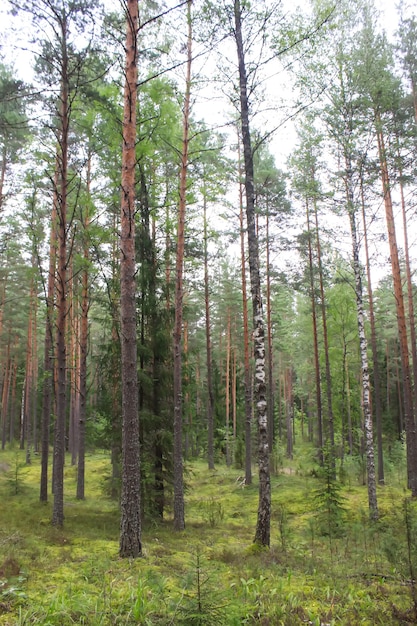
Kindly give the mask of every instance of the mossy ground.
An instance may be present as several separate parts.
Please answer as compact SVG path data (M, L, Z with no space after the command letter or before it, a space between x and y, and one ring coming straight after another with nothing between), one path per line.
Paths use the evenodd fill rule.
M204 461L187 464L186 529L182 534L173 532L169 509L164 523L145 522L143 532L144 556L136 560L123 560L118 557L119 514L117 504L105 496L105 477L109 471L108 453L90 454L86 460L86 500L81 502L75 499L76 470L68 464L65 470L65 524L62 531L51 526L51 504L39 503L40 460L35 457L30 467L24 466L24 454L13 450L0 453L0 609L0 625L38 624L64 626L68 624L110 625L122 624L229 625L249 624L294 626L301 624L385 625L415 623L412 580L414 555L409 543L417 544L417 512L402 488L403 474L396 468L390 473L386 486L378 488L380 522L368 522L366 486L359 485L357 467L345 468L343 493L346 513L341 530L336 536L324 536L318 531L315 493L320 482L311 472L312 464L306 461L310 452L305 446L297 458L272 477L272 500L271 549L263 551L253 544L258 498L256 475L252 486L243 486L242 472L219 463L214 471L209 471Z

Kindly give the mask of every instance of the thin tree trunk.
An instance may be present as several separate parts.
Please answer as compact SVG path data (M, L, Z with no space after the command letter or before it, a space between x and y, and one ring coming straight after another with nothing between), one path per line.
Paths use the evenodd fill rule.
M46 312L44 346L44 364L42 410L41 437L41 464L40 497L40 502L47 502L48 498L48 475L49 437L50 422L52 399L54 370L53 349L53 329L54 307L56 262L57 254L57 213L58 191L58 158L55 167L53 198L51 217L51 225L49 249L49 264L46 291Z
M285 394L286 416L286 424L287 446L287 457L292 460L293 456L293 394L292 371L290 366L286 368L285 377Z
M121 292L120 305L121 327L121 369L122 391L122 481L119 556L126 558L136 558L142 554L141 533L140 461L137 368L136 308L136 300L135 223L135 177L136 155L136 114L138 69L137 64L137 36L139 24L138 0L126 0L126 48L123 123L121 215L120 230L120 280Z
M207 216L207 203L206 194L204 191L203 202L204 244L204 281L205 303L205 322L206 344L207 380L207 422L208 444L208 467L211 471L215 467L214 462L214 400L212 370L212 353L211 330L209 287L208 258L208 239Z
M229 431L230 427L230 366L231 344L231 318L230 307L227 310L227 320L226 331L227 335L226 340L226 361L225 384L225 412L226 416L225 433L226 459L226 464L229 468L231 464L230 445L230 435Z
M266 229L266 294L267 316L267 333L268 357L267 361L268 381L268 425L269 447L270 451L273 451L274 437L274 392L273 369L273 337L272 322L271 299L271 279L270 256L269 225L269 203L267 198Z
M183 417L182 396L182 333L183 311L183 276L184 266L185 224L189 135L190 97L191 87L192 37L191 5L193 0L187 0L187 9L188 34L187 43L187 66L183 121L183 135L181 159L177 237L176 276L175 301L174 346L174 477L174 530L181 530L185 529L184 506L183 461L182 422Z
M334 425L334 418L332 402L332 386L330 366L329 348L327 326L327 319L324 286L322 260L317 205L314 199L314 210L316 234L316 244L318 265L321 306L323 333L323 342L325 361L326 389L328 418L327 423L328 437L330 444L331 466L335 474L335 448Z
M12 361L10 357L10 347L11 339L9 335L9 340L7 345L6 352L4 364L4 371L2 391L1 408L2 437L2 450L6 449L5 448L7 437L7 420L9 399L10 387L10 381L12 373Z
M407 288L408 320L410 332L413 379L414 384L412 386L414 395L413 400L414 410L417 410L417 339L415 321L412 276L410 261L408 234L408 229L403 181L403 174L401 164L399 167L400 192L402 219L404 238L404 250Z
M89 226L90 222L89 207L87 202L83 223L84 251L83 250L84 262L84 267L82 273L81 284L81 312L79 342L79 391L78 395L79 399L78 416L78 457L77 480L77 490L76 495L77 499L81 500L85 498L85 435L87 400L87 365L88 343L88 324L89 302ZM87 177L86 184L87 198L90 198L91 174L91 151L89 151L87 165Z
M240 141L238 136L239 162L239 205L240 227L241 261L242 304L243 324L244 358L244 385L245 407L245 484L248 485L252 484L252 443L251 439L253 406L252 401L252 390L250 364L250 349L248 305L246 273L245 236L243 209L243 186L240 180L242 179L240 149Z
M245 172L246 208L250 272L253 313L253 330L255 370L254 399L257 411L258 423L258 438L259 498L256 528L254 542L264 546L270 546L271 494L268 436L267 403L265 361L265 336L259 263L258 239L256 233L254 182L254 170L250 131L249 114L249 101L247 91L247 81L241 19L241 7L240 0L235 0L234 5L235 29L235 36L239 69L240 105Z
M363 188L363 182L361 176L361 194L362 216L364 231L364 243L367 273L367 283L369 310L369 317L371 333L371 343L373 363L374 399L377 436L378 464L377 463L378 484L384 484L383 442L382 437L382 416L381 387L378 358L376 329L374 307L374 302L371 275L368 241L368 232L366 223L365 202Z
M310 214L308 200L306 200L306 211L308 238L309 271L310 287L310 292L312 311L313 334L314 352L315 379L316 387L316 403L317 417L318 439L319 460L321 465L323 464L323 447L324 443L323 436L322 394L321 385L321 379L318 334L317 323L316 302L315 293L314 270L312 246L311 240L312 236L310 225Z
M34 361L33 346L34 315L35 301L35 286L33 277L32 276L30 298L30 308L28 322L27 342L26 353L26 369L25 384L24 405L23 409L24 413L24 417L26 437L26 464L31 464L31 453L33 442L33 428L34 422L32 410L33 408L33 365ZM32 258L32 263L35 261Z

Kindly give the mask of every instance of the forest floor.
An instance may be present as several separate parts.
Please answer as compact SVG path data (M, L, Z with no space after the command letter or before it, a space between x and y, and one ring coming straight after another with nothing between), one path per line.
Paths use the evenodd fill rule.
M342 481L330 492L326 481L317 477L311 451L306 444L292 462L285 460L272 476L272 504L271 549L261 549L253 544L258 500L257 476L252 486L244 486L242 471L219 463L212 472L202 460L186 464L186 530L174 532L169 508L164 522L145 522L143 530L143 557L135 560L118 558L119 520L118 505L106 495L106 480L110 474L109 454L100 452L86 456L86 501L76 501L76 468L68 464L65 469L65 522L63 530L51 527L51 503L39 503L40 458L35 457L30 467L24 465L24 452L13 450L0 452L0 557L0 624L9 626L34 624L63 626L74 624L113 626L117 624L227 626L244 624L296 626L300 624L320 625L366 625L416 624L417 593L413 575L417 564L417 508L404 489L406 471L403 455L388 463L386 485L378 488L379 522L370 523L367 508L367 488L363 485L361 460L347 459L339 473Z

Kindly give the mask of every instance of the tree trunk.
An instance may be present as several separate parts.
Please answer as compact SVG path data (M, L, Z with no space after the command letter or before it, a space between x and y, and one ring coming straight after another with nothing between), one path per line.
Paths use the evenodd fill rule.
M48 498L48 468L49 446L49 434L52 399L54 370L53 349L53 336L56 262L57 254L57 214L58 192L58 159L57 159L55 168L50 238L49 249L49 265L46 289L46 312L44 346L44 364L43 385L42 408L41 439L41 464L40 497L40 502L47 502Z
M266 229L266 280L267 278L266 291L267 319L267 333L268 357L267 361L268 381L268 428L269 448L272 452L274 441L274 391L273 368L273 339L272 322L271 299L270 252L269 229L269 203L267 198Z
M253 311L253 329L255 372L254 398L257 411L258 423L258 434L259 498L256 528L254 542L264 546L270 546L271 495L269 457L265 359L265 337L260 275L258 241L256 233L253 154L251 143L249 115L249 103L247 91L247 81L241 19L241 7L240 0L235 0L234 5L235 29L235 36L239 69L240 107L245 173L246 207L251 288Z
M402 167L400 163L399 168L400 191L402 219L404 238L404 249L407 289L408 317L410 332L413 379L413 384L412 386L414 395L413 400L414 410L417 411L417 339L415 321L412 275L410 259L408 236L408 231L405 196L404 192ZM401 162L400 155L398 155L398 161Z
M345 178L346 196L351 230L353 263L353 267L355 278L355 291L357 311L357 318L361 363L362 387L362 405L366 454L367 466L368 500L370 517L373 521L378 519L378 509L377 502L373 436L373 430L370 400L370 386L366 336L364 318L362 280L359 256L359 247L357 234L355 208L352 187L352 165L348 157L346 160L346 174Z
M330 445L331 467L335 474L335 449L334 426L334 419L332 401L332 388L329 351L327 325L327 319L325 299L323 273L321 249L318 218L318 213L316 201L314 199L314 210L316 234L316 243L318 264L322 319L323 333L323 342L325 361L326 389L328 418L327 423L328 438Z
M90 219L88 202L87 204L83 221L84 253L84 267L82 273L81 284L81 312L79 342L79 391L78 395L79 399L78 416L78 457L77 480L77 490L76 497L81 500L85 498L85 437L87 394L87 365L88 343L88 324L89 302L89 229ZM87 165L87 177L86 184L87 198L90 199L91 171L91 151L89 151Z
M292 370L290 365L286 369L284 376L285 376L285 395L286 417L286 436L287 442L286 451L288 459L293 459L293 395Z
M312 308L313 337L314 347L314 361L315 371L316 393L317 426L318 430L318 439L319 459L321 466L323 463L323 447L324 443L323 436L322 396L321 385L321 378L320 365L316 307L314 272L312 245L312 235L310 225L310 214L308 200L306 202L306 211L308 238L309 271L311 304Z
M140 467L137 362L136 313L136 300L135 225L135 186L137 75L137 36L139 23L138 0L127 0L126 7L126 49L123 124L121 217L120 230L120 271L121 361L122 397L122 489L120 506L121 510L119 555L126 558L136 558L142 554L141 535Z
M369 308L369 317L371 333L371 342L373 365L374 397L377 437L378 462L377 466L378 480L378 484L384 484L383 441L382 440L382 416L381 387L378 358L376 329L374 308L374 304L370 266L370 262L368 242L368 234L366 222L365 207L365 202L363 190L363 182L361 176L361 192L362 216L364 231L364 243L367 273L367 284Z
M209 290L208 255L207 208L207 202L206 195L204 192L203 202L204 242L204 282L205 304L205 323L206 345L207 381L207 422L208 444L208 467L211 471L215 468L214 461L214 400L212 370L212 353L211 328Z
M243 185L239 180L239 205L240 227L241 261L242 304L243 324L244 358L244 385L245 407L245 484L248 485L252 484L252 443L251 439L253 406L252 403L252 390L250 364L250 346L247 291L246 270L245 239L245 235L243 209ZM240 141L238 137L239 155L239 178L242 180L240 150Z
M408 483L413 497L417 497L417 440L412 391L411 377L404 303L402 283L399 260L389 178L383 134L380 128L381 122L378 111L375 115L379 157L387 227L393 278L399 340L402 371L404 386L404 420L406 433L407 451Z
M56 416L54 450L54 498L52 520L53 525L62 527L64 520L64 472L65 448L66 396L66 386L67 364L66 340L67 294L67 222L68 164L69 117L70 113L68 73L68 62L66 42L67 30L67 21L65 12L61 19L62 49L60 131L59 153L58 200L57 208L58 228L58 258L56 278L57 306L56 340L57 388Z
M12 373L12 367L13 369L12 361L10 357L10 346L11 340L10 336L9 336L4 363L4 371L2 391L1 404L1 411L2 445L2 450L6 449L5 448L7 437L7 420L9 400L10 390L10 381Z
M184 105L183 128L183 136L181 160L177 238L176 276L175 299L174 347L174 478L174 530L181 530L185 529L184 506L183 461L182 422L182 336L183 308L183 284L185 229L186 196L189 138L189 126L191 79L192 43L192 33L191 10L192 0L187 0L187 9L188 34L187 43L187 63L186 86Z
M226 463L229 468L231 464L230 443L230 432L229 434L230 426L230 366L231 344L231 318L230 307L227 310L226 340L226 361L225 384L225 413L226 417L225 430Z

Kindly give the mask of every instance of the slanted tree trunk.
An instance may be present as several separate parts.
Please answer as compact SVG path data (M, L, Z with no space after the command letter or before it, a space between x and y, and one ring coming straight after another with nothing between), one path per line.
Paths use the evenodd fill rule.
M188 36L187 43L187 66L183 121L183 135L181 160L177 238L176 276L175 299L174 347L174 479L174 530L181 530L185 529L184 506L183 461L182 422L183 417L182 404L182 333L183 311L183 280L184 260L187 177L189 138L189 126L191 78L192 44L192 33L191 10L192 0L188 0L187 5Z
M83 246L84 266L82 271L81 284L81 312L79 342L79 385L78 396L79 400L78 413L78 457L77 480L77 488L76 497L80 500L84 499L85 495L85 435L87 400L87 365L88 343L88 324L89 302L89 228L90 220L88 202L83 216L83 234L84 242ZM91 151L89 151L87 165L87 179L86 184L87 198L90 199L91 171Z
M240 107L245 174L246 208L251 288L253 311L253 331L255 370L254 397L258 421L258 434L259 498L256 528L254 542L264 546L270 546L271 491L270 480L268 433L266 376L265 367L265 336L259 263L259 254L255 215L254 172L253 155L251 143L249 115L249 102L247 90L247 80L241 18L241 5L240 0L234 0L235 36L239 69Z
M142 554L141 532L140 461L138 399L136 322L136 299L135 226L135 187L137 75L137 36L139 23L138 0L126 0L126 46L123 122L121 215L120 230L120 276L121 294L120 298L121 338L122 419L122 480L120 534L119 553L121 557L136 558Z
M414 413L411 378L404 301L394 218L390 186L390 182L383 135L379 113L375 111L375 118L379 158L388 236L393 279L400 350L402 373L404 388L404 421L406 434L407 452L408 482L413 497L417 497L417 444L416 423Z

